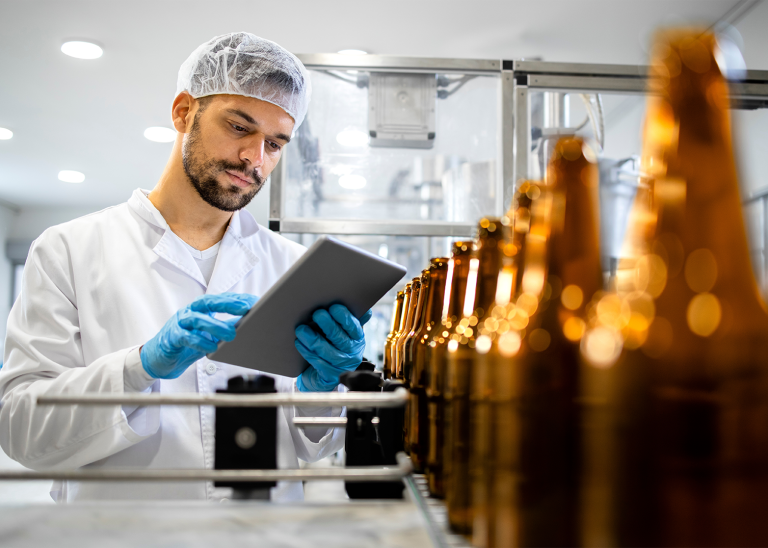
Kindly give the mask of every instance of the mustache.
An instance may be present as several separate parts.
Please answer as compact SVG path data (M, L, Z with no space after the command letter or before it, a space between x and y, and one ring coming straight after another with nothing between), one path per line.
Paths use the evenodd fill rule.
M219 171L233 171L256 184L259 188L264 184L265 180L256 170L256 168L252 169L249 171L245 163L235 163L224 160L219 160L215 164Z

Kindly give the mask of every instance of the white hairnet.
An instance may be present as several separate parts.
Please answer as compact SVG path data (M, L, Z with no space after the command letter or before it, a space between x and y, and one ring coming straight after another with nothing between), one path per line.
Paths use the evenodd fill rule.
M294 119L294 131L299 127L306 115L311 94L311 84L307 70L297 57L275 43L246 32L238 32L218 36L199 46L182 65L179 70L176 95L184 91L197 98L218 94L232 94L256 98L279 106Z

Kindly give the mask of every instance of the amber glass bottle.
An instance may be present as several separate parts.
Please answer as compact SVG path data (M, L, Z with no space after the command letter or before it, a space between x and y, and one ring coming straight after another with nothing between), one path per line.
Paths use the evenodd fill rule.
M470 259L466 289L456 315L451 317L454 324L447 344L445 397L444 480L446 501L450 526L454 531L464 534L471 533L470 488L468 470L470 444L469 421L469 399L471 368L475 354L475 344L478 327L494 304L499 276L503 266L505 253L511 252L508 246L512 241L512 232L508 217L500 218L485 218L480 221L477 236Z
M424 270L419 278L419 291L415 306L414 314L410 331L407 335L403 347L403 381L408 389L410 386L411 371L413 364L413 349L418 332L422 329L425 316L425 310L428 296L430 277L429 267Z
M424 469L426 461L426 449L428 445L428 419L426 393L427 380L425 363L426 353L433 332L441 323L441 319L448 264L449 258L432 258L429 269L429 281L422 280L422 288L426 283L427 291L424 304L424 310L420 328L414 336L410 372L410 380L409 423L406 444L410 451L411 460L415 469L420 472Z
M419 278L419 287L411 327L405 338L403 345L402 368L402 380L406 389L410 390L411 371L413 362L413 347L416 335L419 331L424 320L427 295L429 288L429 267L424 270ZM410 426L411 406L407 404L404 413L403 436L404 451L409 455L411 450L409 432Z
M662 31L657 35L652 55L651 82L655 95L649 97L644 139L643 168L652 178L655 233L645 247L650 253L638 258L635 293L652 297L652 306L639 328L643 345L614 367L603 394L613 406L607 408L613 417L612 444L604 444L603 451L613 451L615 472L609 483L611 501L602 520L591 519L608 527L603 537L615 545L695 546L767 546L768 464L768 317L752 273L732 145L727 81L718 66L719 54L714 36L700 29Z
M498 348L489 354L499 335L497 323L501 311L506 311L514 298L520 295L520 271L523 265L525 239L529 228L532 197L541 195L539 185L534 182L524 182L516 190L512 207L507 216L512 222L513 239L511 245L507 244L498 276L495 304L490 311L490 320L486 318L478 324L478 337L476 341L476 350L471 368L470 395L470 446L469 479L471 487L470 501L472 508L472 545L479 547L492 546L488 508L493 468L489 453L491 438L491 408L494 389L490 372L490 356L498 355Z
M393 345L394 354L393 377L398 380L402 380L403 350L403 346L410 331L412 322L414 317L420 288L420 278L414 278L406 287L406 299L407 303L404 303L404 307L401 328L396 341Z
M580 138L567 137L559 140L554 149L544 184L533 193L518 294L506 307L495 307L482 328L496 335L487 354L489 384L492 388L488 445L489 489L478 489L486 494L484 531L478 531L477 544L485 546L573 546L579 543L578 514L578 480L580 456L577 397L581 339L588 335L587 307L602 285L597 224L597 166L587 158L593 156Z
M402 318L402 311L404 299L404 291L398 291L393 306L391 329L387 336L384 347L383 366L383 374L385 379L392 378L392 370L393 358L392 345L400 326L400 322Z
M444 399L445 381L445 356L449 332L461 313L462 300L466 287L472 243L463 241L453 243L452 255L447 268L442 311L440 322L433 330L425 357L426 370L429 432L427 454L427 476L429 492L438 499L444 497L443 474Z
M397 358L398 360L397 347L398 343L403 335L406 327L406 323L411 301L412 293L412 282L407 282L403 289L404 294L399 323L397 331L393 337L391 347L391 379L397 379L398 371Z

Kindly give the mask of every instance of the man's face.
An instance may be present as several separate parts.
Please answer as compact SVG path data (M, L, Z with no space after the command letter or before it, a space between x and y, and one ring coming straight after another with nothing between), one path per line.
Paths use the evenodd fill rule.
M282 149L289 142L295 121L280 107L257 99L232 95L216 95L198 100L198 106L189 133L185 136L182 151L183 168L191 183L203 200L212 206L225 211L234 211L244 208L259 191L281 157Z

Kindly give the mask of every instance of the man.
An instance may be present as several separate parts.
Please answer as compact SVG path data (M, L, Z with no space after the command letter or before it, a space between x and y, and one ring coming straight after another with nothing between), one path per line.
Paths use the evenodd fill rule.
M20 293L8 320L4 367L0 371L0 444L9 456L30 468L213 468L213 410L207 407L146 407L36 406L37 396L91 392L117 395L133 392L179 393L210 392L225 386L229 377L254 372L208 360L204 355L215 349L218 341L234 339L234 322L302 255L304 248L259 226L244 208L259 191L306 114L311 91L308 74L298 59L276 44L245 32L217 37L199 47L181 67L171 116L178 135L164 172L152 192L136 190L128 202L46 230L31 246ZM365 343L361 324L341 305L313 316L323 335L304 325L296 329L296 347L312 365L298 380L275 376L278 391L328 391L337 389L340 374L359 365ZM227 494L208 483L62 483L55 484L51 495L58 501L105 499L217 499ZM278 465L282 468L298 468L298 458L311 462L340 450L344 439L338 430L312 435L294 427L291 419L302 412L325 417L341 410L284 408L278 412ZM272 499L301 499L301 483L282 482L273 490Z

